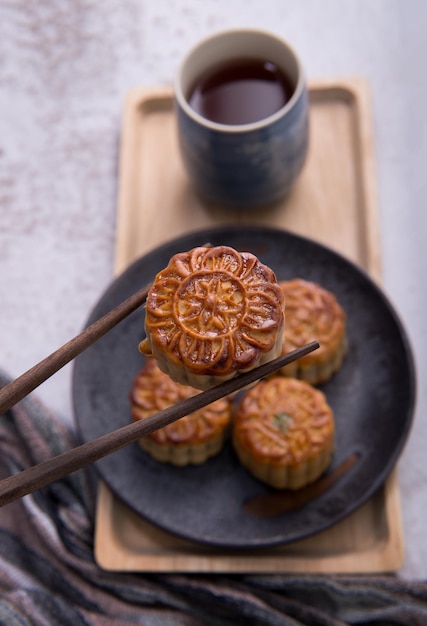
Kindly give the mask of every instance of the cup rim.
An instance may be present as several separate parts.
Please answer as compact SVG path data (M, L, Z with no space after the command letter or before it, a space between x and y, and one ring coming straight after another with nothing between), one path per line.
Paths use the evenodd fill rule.
M233 28L219 31L218 31L201 39L192 47L188 51L181 61L175 74L174 87L174 92L175 98L180 106L190 118L207 128L225 133L242 133L255 130L259 130L275 122L283 117L294 105L299 98L306 85L306 80L305 73L298 54L295 49L289 42L273 32L264 29L252 28ZM243 33L264 35L275 40L286 47L293 57L298 69L298 81L291 97L286 104L277 111L267 117L257 121L245 124L226 124L215 122L206 118L195 111L188 102L183 92L180 79L183 69L190 57L194 55L198 50L210 41L226 36L229 36L235 33Z

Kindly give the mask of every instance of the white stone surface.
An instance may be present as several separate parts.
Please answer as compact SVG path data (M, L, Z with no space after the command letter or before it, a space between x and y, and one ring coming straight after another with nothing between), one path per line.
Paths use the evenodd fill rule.
M171 82L179 59L197 39L218 29L237 26L255 26L269 29L291 41L299 51L310 78L364 75L372 82L384 278L384 286L406 325L415 350L419 381L418 402L413 430L399 466L407 556L401 575L419 579L427 577L427 546L424 523L427 512L427 476L425 446L427 439L427 346L425 314L427 303L424 275L427 268L426 166L427 54L427 4L422 0L256 0L144 0L75 0L71 2L35 0L0 0L0 366L15 377L78 333L89 311L111 279L115 228L118 147L123 99L128 89L140 85L157 85ZM68 423L72 424L71 367L67 366L38 389L38 395Z

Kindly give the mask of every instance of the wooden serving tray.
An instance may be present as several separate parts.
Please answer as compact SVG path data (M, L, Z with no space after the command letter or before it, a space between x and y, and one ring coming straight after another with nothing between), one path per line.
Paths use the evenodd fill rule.
M287 199L266 210L252 211L233 210L206 203L195 194L188 181L179 156L176 134L172 92L169 88L131 91L125 103L121 149L115 271L120 274L133 260L165 241L193 230L224 224L260 224L284 229L307 236L329 246L361 266L377 281L381 279L379 234L376 201L376 185L369 87L363 78L310 83L310 109L311 139L308 160L300 178ZM401 566L403 558L403 537L396 469L380 490L363 506L343 521L311 538L273 549L243 553L212 549L179 539L152 526L119 501L104 483L100 483L96 517L95 558L102 568L115 571L188 572L332 572L338 573L393 572Z

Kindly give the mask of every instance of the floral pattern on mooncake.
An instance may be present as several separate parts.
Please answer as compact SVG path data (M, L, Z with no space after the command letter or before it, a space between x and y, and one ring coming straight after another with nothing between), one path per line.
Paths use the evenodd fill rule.
M280 355L283 343L284 323L283 294L271 269L262 263L251 253L239 252L228 246L199 247L172 257L167 267L157 275L147 297L145 327L147 338L139 344L141 352L147 356L154 356L160 368L178 382L204 389Z

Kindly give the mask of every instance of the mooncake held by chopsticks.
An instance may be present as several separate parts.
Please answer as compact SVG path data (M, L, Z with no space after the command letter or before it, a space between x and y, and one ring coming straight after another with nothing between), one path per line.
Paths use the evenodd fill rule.
M203 247L174 255L166 268L157 274L147 297L145 326L146 338L140 344L139 349L146 356L151 356L156 359L159 367L175 381L200 389L206 389L275 358L281 354L283 343L284 325L283 295L273 271L249 252L239 252L228 246Z

